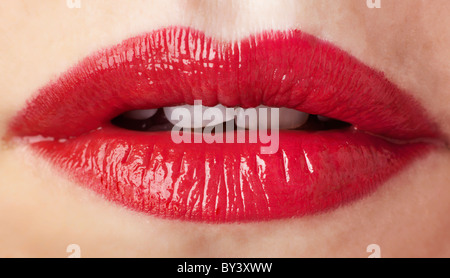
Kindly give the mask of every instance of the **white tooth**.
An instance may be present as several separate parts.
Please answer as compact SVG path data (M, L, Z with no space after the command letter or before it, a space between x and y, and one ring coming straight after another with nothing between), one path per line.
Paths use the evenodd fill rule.
M170 107L166 107L163 109L166 117L172 124L185 128L200 128L206 126L213 121L218 124L233 119L233 113L227 113L225 106L219 104L213 107L209 107L196 104L198 105L185 105ZM214 119L212 120L203 120L203 117Z
M280 108L280 117L279 115L280 120L279 129L295 129L300 127L306 123L309 117L309 114L294 109L284 108Z
M143 120L148 119L155 115L157 111L157 109L149 109L145 110L135 110L129 111L123 114L124 117L131 119L139 120Z
M235 111L236 113L235 122L238 128L250 129L251 130L257 129L258 123L258 109L252 108L246 109L240 108L236 108Z
M272 117L271 113L272 109L277 109L274 107L261 106L254 108L245 109L239 108L236 109L236 113L237 115L235 119L236 125L241 128L252 130L258 129L258 127L265 128L277 128L272 123ZM302 126L308 120L309 114L292 109L286 108L279 108L279 124L278 129L294 129ZM267 108L266 112L262 112L261 108Z
M264 106L262 105L255 108L250 108L246 109L240 108L236 108L236 113L235 122L237 127L251 130L255 130L259 127L264 128L271 128L271 121L270 119L271 115L270 111L270 107ZM260 120L260 114L264 112L262 109L266 109L266 112L262 115Z
M214 119L217 120L216 115L221 119L223 119L222 123L223 122L229 121L234 119L234 108L228 108L220 104L213 107L207 107L204 111L204 117L207 118L213 118L210 116L214 115Z

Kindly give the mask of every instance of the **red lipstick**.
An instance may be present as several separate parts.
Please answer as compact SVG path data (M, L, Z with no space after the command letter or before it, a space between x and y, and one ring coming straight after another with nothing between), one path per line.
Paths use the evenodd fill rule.
M39 135L48 139L30 143L41 154L78 182L111 200L136 210L168 218L213 222L253 221L276 219L316 213L332 209L372 192L391 176L435 146L427 140L439 138L440 134L434 122L430 121L425 111L416 101L377 71L370 68L337 47L298 30L284 31L266 31L235 43L226 42L205 36L202 32L186 28L174 27L157 30L147 34L129 39L114 47L102 50L87 58L42 89L12 121L10 128L14 135L27 138ZM286 107L347 122L353 126L344 129L320 131L280 130L279 149L276 154L260 154L260 143L175 144L171 141L170 132L141 132L122 129L112 125L111 120L126 111L192 104L199 99L207 106L222 104L229 107L254 107L262 104L274 107Z

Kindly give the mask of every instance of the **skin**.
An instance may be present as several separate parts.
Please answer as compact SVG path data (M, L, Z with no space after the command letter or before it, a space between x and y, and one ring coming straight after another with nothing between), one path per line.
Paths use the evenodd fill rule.
M127 210L109 202L69 181L25 146L6 140L0 140L0 257L67 257L66 247L72 243L80 245L82 257L332 257L368 257L367 245L379 244L382 257L450 257L450 170L450 148L442 147L421 158L393 177L371 196L326 213L300 218L257 223L215 225L165 220ZM384 72L389 79L407 91L423 105L442 130L448 143L450 132L450 2L446 0L421 1L417 0L381 1L381 9L368 9L366 0L230 1L189 1L185 0L143 1L82 0L81 9L69 9L65 1L3 0L0 4L0 138L6 134L8 123L38 89L95 50L112 45L132 36L167 25L187 25L204 31L209 35L228 40L238 39L265 29L282 29L297 28L329 41L355 56L368 65Z

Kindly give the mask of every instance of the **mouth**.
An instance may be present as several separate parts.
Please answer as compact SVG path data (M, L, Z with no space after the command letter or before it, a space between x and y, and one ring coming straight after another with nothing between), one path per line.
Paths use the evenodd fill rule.
M421 105L405 92L385 78L383 74L365 65L352 56L329 43L298 30L280 31L266 31L236 42L225 42L208 37L200 31L182 27L170 27L125 40L120 44L93 54L43 88L11 122L10 132L31 146L70 178L110 200L134 210L165 218L216 223L258 221L304 216L330 210L368 195L394 175L438 145L440 132ZM177 126L170 117L174 107L191 105L200 100L204 107L220 107L249 109L262 106L280 109L277 149L270 153L260 152L267 142L174 142L172 129ZM256 131L248 125L238 125L249 138ZM234 137L239 131L227 130L214 134ZM238 123L235 116L231 121Z

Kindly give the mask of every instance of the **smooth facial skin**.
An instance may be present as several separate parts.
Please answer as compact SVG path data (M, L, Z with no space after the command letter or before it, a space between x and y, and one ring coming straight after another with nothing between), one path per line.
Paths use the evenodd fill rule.
M349 257L368 257L367 246L374 243L380 245L382 257L450 257L450 171L450 148L440 148L421 158L396 175L369 197L320 215L258 223L216 225L165 220L131 211L111 203L71 182L28 148L6 140L0 140L0 257L67 257L66 247L71 244L80 245L82 257ZM417 0L381 0L381 9L368 9L365 0L219 1L213 0L195 1L183 0L139 1L81 0L81 8L70 9L64 0L2 0L0 6L0 137L5 136L8 123L36 91L80 60L100 48L116 44L127 38L165 26L188 26L202 30L208 35L228 40L238 39L263 30L297 28L329 41L374 68L383 71L390 80L407 91L421 103L440 127L448 141L450 134L450 3L446 0L421 1Z

